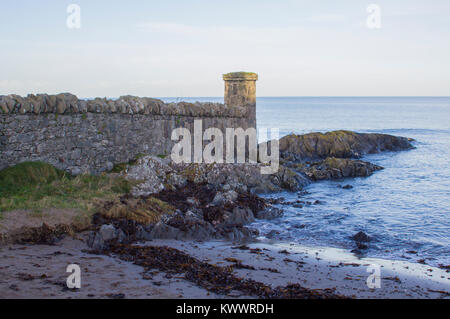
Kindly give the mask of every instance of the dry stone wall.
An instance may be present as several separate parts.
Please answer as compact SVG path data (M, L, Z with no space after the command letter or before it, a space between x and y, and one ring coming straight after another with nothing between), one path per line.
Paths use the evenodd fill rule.
M114 164L128 162L139 154L162 155L169 155L175 142L170 139L173 128L186 127L192 132L195 119L203 119L203 128L216 127L225 132L226 127L253 127L252 110L242 106L232 106L215 103L188 103L184 102L167 104L157 99L125 96L115 100L99 98L88 100L79 99L74 95L66 93L57 95L30 95L22 97L16 95L0 96L0 169L26 161L43 161L52 164L73 174L88 173L96 174L112 169Z

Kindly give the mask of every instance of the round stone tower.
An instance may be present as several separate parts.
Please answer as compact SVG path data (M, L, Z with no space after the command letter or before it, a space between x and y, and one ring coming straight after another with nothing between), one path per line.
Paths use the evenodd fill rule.
M224 74L223 78L225 82L225 95L224 97L225 105L229 107L238 106L246 107L248 113L247 114L249 122L248 127L252 127L256 129L256 82L259 76L255 73L247 72L234 72L232 73Z

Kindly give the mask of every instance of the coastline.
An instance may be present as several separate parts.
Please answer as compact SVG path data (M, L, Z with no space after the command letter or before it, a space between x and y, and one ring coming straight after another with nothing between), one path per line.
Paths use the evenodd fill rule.
M65 222L47 225L46 219L54 220L44 210L5 216L3 222L6 232L2 237L5 243L23 243L0 247L0 298L7 298L258 298L313 299L322 298L450 298L449 268L441 269L426 265L386 259L361 258L341 249L273 241L258 241L259 232L250 226L257 220L276 220L285 214L278 204L301 208L324 204L321 200L309 201L303 198L305 186L315 181L341 179L345 177L365 177L382 168L352 157L360 158L361 154L391 150L412 149L411 139L379 134L361 134L348 131L338 131L323 134L292 135L282 138L286 152L281 153L284 160L280 172L271 178L260 173L258 164L176 165L165 157L146 155L137 157L135 161L126 163L106 177L80 176L56 181L78 185L85 178L89 186L92 181L106 183L104 200L87 198L97 203L84 228L74 227L79 218L69 212ZM48 164L25 163L4 171L5 180L12 190L23 186L19 177L27 170L52 172L58 176L65 175ZM83 285L80 290L68 290L66 267L72 264L80 265ZM368 287L369 267L373 265L379 265L381 280L379 288ZM367 243L377 238L360 231L352 237L358 249L369 249ZM284 198L265 199L257 193L275 193L281 190L291 191L296 199L286 202ZM50 178L44 181L31 179L29 187L46 183L54 188L59 185ZM343 158L330 157L319 158L331 152ZM320 156L315 162L303 160L314 156ZM303 145L315 144L314 152ZM78 193L72 193L73 198L81 198ZM314 219L320 219L320 215L314 214Z
M425 265L399 261L370 258L359 259L341 249L321 247L309 247L296 244L276 242L259 242L244 244L234 244L224 241L210 241L170 240L157 239L138 244L142 246L167 247L174 248L208 264L224 267L239 264L241 267L234 267L233 274L238 277L254 280L274 287L297 283L305 288L313 290L332 289L336 294L351 298L391 298L395 299L412 298L450 298L450 273L445 270ZM192 299L205 298L256 298L235 290L227 294L216 294L198 286L185 278L183 274L175 275L156 270L146 273L142 267L112 256L90 254L83 240L67 237L55 245L18 245L4 246L0 251L0 298L188 298ZM65 268L71 263L78 263L82 270L82 289L74 291L66 288L65 281L68 275ZM367 268L371 264L381 265L381 288L369 289L366 283L368 275Z

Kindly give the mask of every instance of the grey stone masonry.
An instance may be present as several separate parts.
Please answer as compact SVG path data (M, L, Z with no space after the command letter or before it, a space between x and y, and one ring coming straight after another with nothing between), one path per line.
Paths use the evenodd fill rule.
M245 107L240 105L231 106L218 103L189 103L185 102L173 103L166 103L157 99L143 97L123 96L118 99L97 98L89 100L78 99L75 95L68 93L62 93L57 95L40 94L36 95L31 94L26 97L15 95L0 96L0 114L41 114L45 113L62 114L95 113L118 114L170 115L181 116L210 117L245 117L247 116Z
M214 103L165 103L159 99L125 96L115 99L98 98L90 100L78 99L75 95L64 93L56 95L39 94L22 97L15 95L0 96L0 169L26 161L42 161L52 164L73 174L88 173L97 174L111 169L116 164L130 161L139 154L160 155L169 155L175 142L171 140L171 133L175 128L184 127L193 132L193 124L195 119L203 119L203 130L214 126L225 132L226 128L244 128L255 127L254 118L254 104L249 106L240 104L235 105ZM234 93L243 94L239 91Z

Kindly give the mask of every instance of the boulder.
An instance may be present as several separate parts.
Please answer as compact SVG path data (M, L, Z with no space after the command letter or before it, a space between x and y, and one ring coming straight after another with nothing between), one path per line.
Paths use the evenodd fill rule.
M98 232L93 232L89 235L88 242L88 246L97 251L101 251L107 248L109 243L114 240L119 241L117 242L122 242L126 241L126 236L121 229L116 229L112 224L106 224L101 226Z
M277 173L272 176L273 180L275 184L279 185L280 188L288 190L294 192L302 190L305 186L309 184L309 181L301 175L297 173L289 168L282 166L281 165Z
M145 156L140 158L132 165L128 166L125 172L125 178L129 180L144 181L133 188L131 192L134 197L146 196L160 192L164 189L164 182L166 181L167 175L174 181L176 181L177 185L181 185L185 180L180 178L175 180L172 175L173 169L168 165L170 161L154 156Z
M310 178L315 181L320 180L340 179L350 177L364 177L372 175L374 171L383 169L383 167L365 161L330 157L318 162L315 162L306 167L303 167L300 171Z
M225 219L224 223L230 225L237 225L242 226L251 223L255 221L255 218L252 211L249 208L235 207L232 212L226 212L224 215L224 219Z
M237 199L238 198L238 194L237 192L233 190L230 190L226 192L217 192L212 202L213 205L218 206L222 206L226 204L230 204L234 203Z
M354 241L359 242L369 242L371 241L371 237L370 237L366 234L363 232L361 231L351 237Z
M111 240L115 238L116 238L116 230L114 226L112 225L102 225L100 229L98 234L99 234L101 238L105 241Z
M182 231L174 227L168 225L162 221L160 221L155 225L150 234L150 238L155 239L182 239L183 236Z
M238 243L247 242L250 240L252 240L255 234L250 230L247 228L244 227L240 228L234 228L229 232L227 234L226 238L231 241L234 242Z
M280 158L290 161L300 161L322 159L329 157L344 158L359 158L364 155L386 151L395 151L406 150L414 147L411 143L412 139L384 134L368 133L358 133L350 131L345 131L335 131L324 133L313 133L302 135L297 135L293 134L285 136L279 140L280 154Z

